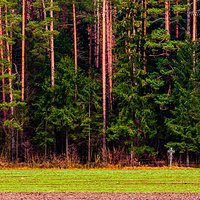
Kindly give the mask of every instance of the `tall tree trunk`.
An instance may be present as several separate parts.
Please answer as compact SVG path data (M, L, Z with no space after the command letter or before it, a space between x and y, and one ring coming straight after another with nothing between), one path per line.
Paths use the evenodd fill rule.
M97 28L97 32L96 35L97 33L96 46L96 67L98 68L100 64L99 65L100 55L100 14L99 1L97 1L97 26L96 24Z
M3 60L4 58L3 42L3 40L1 38L3 35L3 30L2 15L2 8L0 7L0 59ZM6 96L5 95L5 85L4 70L4 66L2 63L1 67L2 83L2 101L4 104ZM7 120L6 119L6 112L4 109L3 114L3 121Z
M176 33L175 34L177 40L179 37L179 27L178 22L179 24L178 16L179 18L179 13L177 10L176 15L176 19L177 17L176 22ZM178 5L178 0L176 0L176 5Z
M109 104L110 114L112 111L112 7L111 2L106 1L106 21L107 27L106 42L107 46L106 50L107 60L108 77L109 95Z
M88 30L89 44L89 66L93 65L92 64L92 35L93 37L92 32L92 25L90 25L88 26Z
M190 30L190 22L191 24L190 20L191 22L190 13L191 15L190 10L190 0L187 0L187 6L188 4L187 13L187 36L190 36L191 35Z
M192 40L194 42L196 42L197 36L197 0L193 0L193 25Z
M144 42L146 41L147 27L147 4L146 0L143 0L143 7L144 11L143 16L143 30ZM144 71L146 75L147 70L147 66L145 65L147 65L146 61L147 63L146 58L146 49L144 46L143 55L144 70Z
M103 0L103 4L102 19L103 20L102 23L102 80L103 96L102 95L103 101L103 131L102 138L103 136L102 145L102 150L103 162L106 163L106 129L106 0Z
M135 77L137 69L135 62L133 59L133 56L131 56L131 75L132 73L131 80L132 86L135 86L137 84L135 80ZM132 16L132 34L135 38L136 33L135 22L135 14L133 11ZM136 53L136 48L133 49L134 53L135 55ZM136 0L133 0L134 5L136 2ZM145 71L145 67L144 65L144 69ZM144 25L143 26L144 28Z
M50 29L51 33L50 38L50 43L51 59L51 87L54 88L54 74L55 68L54 64L55 66L54 59L54 33L53 35L54 27L53 12L53 0L51 0L51 5L50 16L51 20L50 25Z
M76 20L76 13L75 4L74 0L73 1L72 7L73 13L73 31L74 35L73 33L74 37L74 60L75 70L75 74L77 74L77 64L78 66L77 59L77 35Z
M25 10L26 4L25 2L27 1L23 0L22 1L22 65L21 80L22 81L21 86L21 100L24 101L24 96L25 80L25 22L26 24L25 19Z
M116 24L117 22L117 7L118 6L114 5L113 16L113 24ZM116 27L114 27L113 32L113 48L116 47L116 34L117 30L116 32ZM113 56L113 61L117 60L116 59L116 53L114 53Z
M167 34L170 34L170 21L169 23L170 15L169 17L170 5L169 0L165 0L165 29L167 32Z
M112 112L112 109L113 105L112 107L113 102L112 97L113 88L113 84L112 79L113 79L112 75L113 77L113 72L111 71L113 71L112 67L113 57L112 53L113 43L113 37L112 20L112 3L110 0L109 4L110 2L109 9L109 53L108 62L109 70L108 74L109 78L109 98L110 108L110 112Z
M72 5L73 21L73 27L74 43L74 58L75 76L77 76L77 69L78 71L77 67L78 65L77 56L77 30L76 15L76 11L75 4L74 0L73 0ZM77 86L77 82L75 82L75 101L77 98L78 90Z
M97 52L97 47L96 49L97 45L97 0L94 0L94 27L93 25L94 35L93 33L94 37L94 63L96 66Z
M192 35L192 40L194 44L195 45L196 45L197 33L197 0L193 0L193 20ZM195 71L196 65L196 52L197 51L193 50L193 71Z
M89 120L89 126L88 141L88 162L90 165L91 159L91 123ZM89 117L88 115L90 121L91 119L91 97L89 92L89 109L88 107ZM89 73L89 77L91 77L90 71Z
M6 40L6 46L7 56L7 60L9 64L8 71L10 77L9 78L9 91L10 103L14 102L13 101L12 85L12 81L11 74L12 76L11 62L12 64L11 57L10 46L8 40ZM5 26L8 27L8 22L7 13L8 15L7 10L7 6L5 6L5 15L6 13L5 22ZM7 27L6 29L6 35L8 39L9 37L9 33ZM11 115L13 115L14 111L13 107L11 107Z
M46 12L46 8L44 0L42 0L43 14L43 15L45 22L45 30L48 31L48 26L46 20L47 16Z
M12 71L11 67L12 63L11 58L10 46L8 40L6 40L6 46L7 60L9 64L8 68L9 80L9 101L11 105L14 102L13 101L12 83L12 77L11 79ZM10 129L11 133L11 160L13 161L15 158L15 141L14 132L13 128ZM9 28L8 23L8 19L7 14L8 16L8 10L6 5L5 8L5 19L6 35L8 39L9 37L8 27L7 29L8 26ZM11 116L13 116L14 112L14 108L11 106L10 111Z

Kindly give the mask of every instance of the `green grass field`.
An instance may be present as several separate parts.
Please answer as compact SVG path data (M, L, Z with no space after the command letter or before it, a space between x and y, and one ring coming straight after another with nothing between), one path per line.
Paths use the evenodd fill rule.
M37 169L33 170L0 170L0 192L200 192L200 169L145 169L123 170L46 170Z

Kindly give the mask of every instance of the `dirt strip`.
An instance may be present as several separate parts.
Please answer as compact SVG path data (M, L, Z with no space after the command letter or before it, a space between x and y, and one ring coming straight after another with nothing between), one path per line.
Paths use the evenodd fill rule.
M36 193L0 193L0 200L200 200L200 193L77 193L73 192L65 193L38 193L34 192Z

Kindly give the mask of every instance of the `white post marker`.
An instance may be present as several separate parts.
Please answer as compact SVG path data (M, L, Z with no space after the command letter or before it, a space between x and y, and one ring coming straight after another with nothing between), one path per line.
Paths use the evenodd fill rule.
M171 167L172 166L173 154L175 153L175 149L174 151L171 147L167 152L168 152L169 156L168 155L169 161L169 166Z

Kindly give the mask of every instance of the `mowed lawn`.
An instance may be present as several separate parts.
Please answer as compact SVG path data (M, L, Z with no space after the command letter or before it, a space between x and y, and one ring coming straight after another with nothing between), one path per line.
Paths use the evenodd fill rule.
M0 192L200 192L200 169L144 169L122 170L75 170L52 170L48 169L44 170L39 169L31 170L0 170Z

